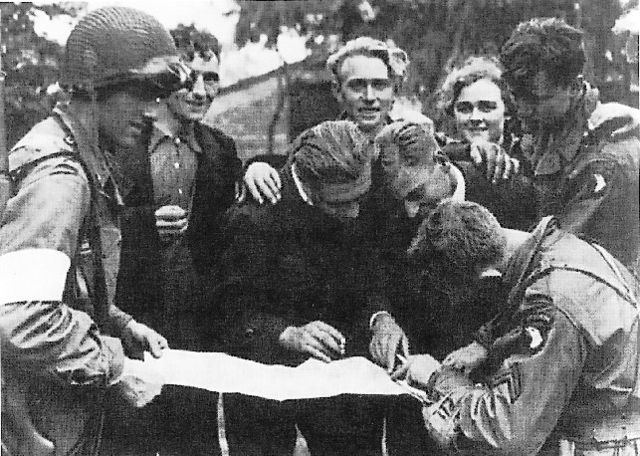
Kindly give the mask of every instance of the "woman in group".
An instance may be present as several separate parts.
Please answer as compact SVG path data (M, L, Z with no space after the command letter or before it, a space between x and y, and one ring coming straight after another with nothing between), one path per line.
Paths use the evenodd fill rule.
M535 220L534 199L530 184L521 169L527 163L519 159L517 143L518 121L509 115L513 110L508 88L502 78L502 70L497 58L486 56L469 58L449 73L440 90L438 106L441 114L438 123L439 137L445 154L455 161L464 172L466 184L466 199L477 202L489 208L504 225L513 228L527 229ZM487 165L479 169L473 164L479 161L477 154L480 147L485 150L496 149L495 157L507 153L511 159L497 161L505 164L504 168ZM469 155L473 161L468 161Z

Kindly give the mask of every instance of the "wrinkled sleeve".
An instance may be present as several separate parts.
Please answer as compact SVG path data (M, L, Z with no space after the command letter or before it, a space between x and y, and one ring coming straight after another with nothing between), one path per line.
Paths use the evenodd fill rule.
M36 372L47 371L67 383L100 384L109 383L118 377L122 368L123 358L122 347L117 339L102 336L92 319L85 313L72 309L58 298L47 300L20 300L19 295L29 296L29 279L35 287L39 282L47 280L46 271L24 280L23 289L14 290L12 302L5 301L0 307L0 333L2 337L3 364L12 363L23 370ZM70 258L74 258L81 224L89 209L90 193L86 177L80 164L70 156L59 156L39 162L18 181L15 195L9 200L0 226L0 256L28 249L46 249L61 252ZM21 274L34 274L27 268Z
M589 223L593 223L593 217L602 205L617 205L619 201L625 201L624 193L629 189L625 189L623 172L618 164L607 161L597 161L586 167L575 179L573 196L557 217L561 224L562 228L572 233L581 234L585 233L586 228Z
M436 403L424 409L425 423L432 436L455 453L462 454L492 454L511 455L536 454L554 428L578 381L585 361L587 342L570 320L546 299L532 298L530 310L523 317L520 325L502 339L497 339L491 350L508 352L497 370L485 384L475 385L466 377L456 371L445 369L431 376L429 392Z

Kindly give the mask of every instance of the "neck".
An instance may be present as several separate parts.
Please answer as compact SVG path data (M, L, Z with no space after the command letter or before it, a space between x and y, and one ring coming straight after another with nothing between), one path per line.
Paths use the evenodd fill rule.
M90 101L78 100L71 100L67 106L64 109L80 126L83 129L88 133L95 129L96 131L99 124L98 120L99 112L99 108L96 103Z
M516 251L532 237L532 234L527 232L505 228L503 228L503 233L506 239L505 251L502 260L499 265L497 265L496 269L503 273L505 272L509 261Z
M171 111L166 103L161 103L157 112L157 122L163 125L168 132L175 136L181 135L186 136L193 127L193 122L179 117Z

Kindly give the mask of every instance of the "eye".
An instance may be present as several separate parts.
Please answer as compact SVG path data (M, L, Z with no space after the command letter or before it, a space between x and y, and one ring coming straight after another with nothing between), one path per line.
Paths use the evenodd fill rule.
M391 83L392 82L387 79L376 79L372 81L372 86L374 90L381 91L385 90L391 87Z
M348 80L347 86L352 90L358 92L362 92L366 91L367 87L368 84L366 80L362 79L353 79L349 81Z
M202 72L203 81L206 83L215 83L219 82L219 76L217 72L204 72L203 74Z
M464 102L459 102L455 103L454 107L455 111L464 114L469 114L473 112L474 107L472 103L463 101Z
M493 111L497 109L497 103L493 101L482 100L478 102L478 108L481 112L488 113Z

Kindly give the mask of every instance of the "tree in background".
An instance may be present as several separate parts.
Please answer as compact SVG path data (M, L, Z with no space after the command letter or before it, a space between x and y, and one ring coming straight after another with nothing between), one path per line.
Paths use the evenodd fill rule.
M432 96L449 70L471 54L496 53L518 22L537 16L558 16L585 30L585 45L588 56L585 72L588 79L600 87L603 101L615 100L638 106L638 95L629 91L630 86L638 87L637 72L624 53L626 37L614 35L611 30L623 10L618 0L332 0L276 1L266 2L239 0L241 11L236 37L238 43L255 42L264 34L267 38L267 45L275 47L283 27L295 28L300 34L307 37L307 47L311 49L310 66L318 70L330 52L334 51L338 43L362 35L369 35L382 40L391 40L409 53L412 63L406 94L417 97L421 102L427 115L435 117ZM33 3L2 3L2 64L7 74L5 95L7 143L11 146L38 120L46 115L56 98L46 94L48 86L56 81L62 46L35 33L30 15ZM62 2L36 7L51 16L66 14L76 17L84 11L78 2ZM625 9L637 6L639 0L626 0Z
M562 18L585 31L585 42L588 58L585 73L587 78L601 88L603 101L617 100L637 105L637 94L629 94L630 67L626 64L622 51L626 42L611 31L616 19L624 12L618 0L359 0L339 0L325 1L313 1L240 2L242 8L237 38L240 43L248 39L256 39L261 34L266 34L270 43L274 43L281 26L296 27L301 33L309 35L310 48L326 57L334 43L326 38L337 34L343 42L364 34L383 40L391 40L408 52L412 61L411 72L406 88L407 93L419 97L428 115L434 116L431 97L449 70L472 54L496 53L518 23L536 16L553 16ZM637 5L637 0L631 0L625 6L629 8ZM316 45L318 36L324 36L320 46Z

